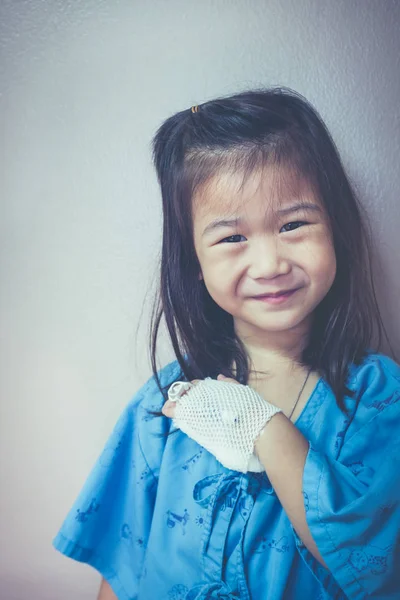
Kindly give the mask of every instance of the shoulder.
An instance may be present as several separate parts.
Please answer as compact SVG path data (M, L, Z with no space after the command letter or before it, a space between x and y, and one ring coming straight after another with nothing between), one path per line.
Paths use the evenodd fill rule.
M141 412L146 411L159 411L165 400L154 375L152 375L137 391L130 404L137 407ZM176 380L182 376L182 371L178 361L174 360L166 365L156 373L157 374L161 387L165 390Z
M136 391L126 407L126 411L133 413L141 412L150 410L159 411L164 402L164 397L158 386L155 376L151 375ZM182 371L178 361L174 360L156 372L161 386L165 391L176 380L182 376Z
M159 472L161 462L172 424L172 421L163 415L154 414L160 412L166 398L165 394L171 384L182 377L182 370L177 360L169 363L157 372L161 388L164 392L164 396L158 385L154 374L143 384L129 404L127 410L134 422L139 446L142 454L149 468L156 478Z
M400 386L400 365L388 356L384 354L369 352L360 365L352 365L350 372L350 378L349 385L350 389L354 390L359 398L362 396L370 397L393 390L399 390Z
M348 386L355 394L354 398L353 415L347 432L348 438L368 432L369 436L373 430L377 435L380 431L385 438L389 430L400 426L400 366L387 355L370 352L359 366L352 365Z
M162 434L169 430L169 420L163 416L158 416L153 413L160 412L165 400L153 374L136 392L128 403L127 403L116 424L113 431L112 436L116 435L121 436L121 432L124 432L124 437L134 437L140 440L151 433ZM170 384L179 379L182 373L179 363L176 360L169 363L157 372L161 388L167 391Z

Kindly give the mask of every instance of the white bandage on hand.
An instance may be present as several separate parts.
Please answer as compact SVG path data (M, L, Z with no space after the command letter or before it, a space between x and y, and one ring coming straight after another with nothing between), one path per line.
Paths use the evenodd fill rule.
M264 472L264 467L254 453L254 444L269 420L277 413L283 411L265 400L253 389L246 385L216 380L208 377L194 384L179 381L174 383L169 389L168 394L169 399L176 402L174 425L196 441L216 457L225 467L245 473L249 471L256 472Z

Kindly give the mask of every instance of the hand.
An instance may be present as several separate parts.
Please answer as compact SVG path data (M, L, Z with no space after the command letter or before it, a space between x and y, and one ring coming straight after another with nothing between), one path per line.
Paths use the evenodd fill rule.
M162 413L173 420L174 425L210 452L226 467L245 473L250 470L260 472L265 469L254 453L254 444L267 423L280 409L265 400L253 389L230 378L219 375L216 381L209 377L204 380L194 380L190 382L176 382L168 389L170 398L163 406Z
M175 415L176 402L169 400L163 405L162 412L166 417L174 419ZM225 381L242 385L238 381L232 378L229 378L221 374L217 378L218 381ZM194 385L202 380L195 379L190 382ZM182 397L188 393L186 392L182 393Z

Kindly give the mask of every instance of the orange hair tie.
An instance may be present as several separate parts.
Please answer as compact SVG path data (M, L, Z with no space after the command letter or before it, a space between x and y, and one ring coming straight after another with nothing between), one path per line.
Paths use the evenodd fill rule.
M199 112L199 107L200 106L196 105L191 107L191 112L193 113L195 113Z

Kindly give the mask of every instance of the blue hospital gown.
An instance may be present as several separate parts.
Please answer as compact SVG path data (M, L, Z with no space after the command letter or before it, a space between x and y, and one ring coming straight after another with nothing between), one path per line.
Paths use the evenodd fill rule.
M153 377L140 389L123 413L80 494L53 543L58 550L71 558L90 564L109 582L119 600L198 600L227 599L257 600L390 599L400 599L400 367L387 356L370 353L361 366L351 368L347 386L357 391L357 402L345 398L352 413L346 418L338 408L332 390L321 377L295 425L310 442L303 477L303 495L307 521L312 535L329 571L314 558L296 534L265 473L241 473L224 468L211 454L179 430L167 438L156 434L168 432L172 426L171 419L150 416L146 409L160 410L163 400ZM160 371L162 385L183 378L176 360Z

